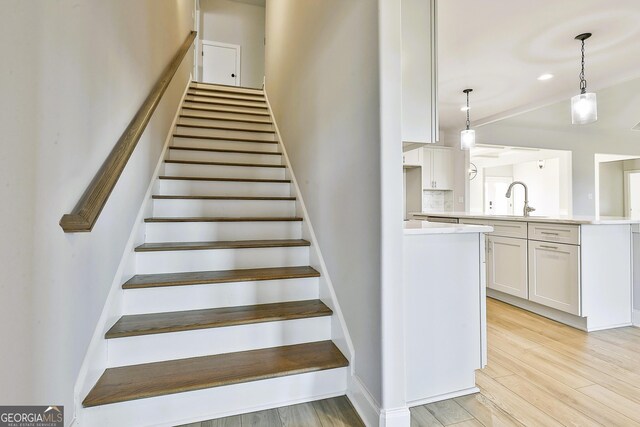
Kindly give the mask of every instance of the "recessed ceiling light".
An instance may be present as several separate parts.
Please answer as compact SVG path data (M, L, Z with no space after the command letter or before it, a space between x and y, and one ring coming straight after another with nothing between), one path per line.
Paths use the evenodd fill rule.
M547 73L540 75L537 79L540 81L544 81L552 79L555 76L552 74Z
M464 106L462 106L460 109L460 111L465 112L470 109L468 108L470 107Z

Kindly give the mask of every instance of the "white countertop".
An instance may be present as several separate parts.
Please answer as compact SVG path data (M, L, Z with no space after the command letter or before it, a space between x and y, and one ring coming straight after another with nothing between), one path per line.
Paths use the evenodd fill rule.
M492 232L493 228L489 226L476 225L456 224L440 223L417 220L404 221L404 235L429 234L436 234L485 233Z
M533 215L528 217L518 216L488 215L476 214L464 212L441 212L437 213L433 212L417 212L410 214L414 216L425 217L464 218L468 219L491 220L517 221L524 222L553 223L573 224L580 225L609 225L632 224L640 224L640 220L623 217L593 216L563 216L553 217L537 216Z

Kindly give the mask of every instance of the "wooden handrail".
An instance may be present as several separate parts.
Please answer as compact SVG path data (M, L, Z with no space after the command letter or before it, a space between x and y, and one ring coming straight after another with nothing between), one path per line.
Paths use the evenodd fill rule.
M60 225L65 232L87 232L91 231L144 131L162 97L190 48L196 36L196 32L192 31L181 46L178 51L164 71L137 112L89 185L71 213L63 215L60 221Z

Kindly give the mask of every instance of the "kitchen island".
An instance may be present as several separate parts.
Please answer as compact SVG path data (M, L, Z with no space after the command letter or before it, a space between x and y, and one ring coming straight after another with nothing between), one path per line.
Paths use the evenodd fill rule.
M405 371L411 374L406 377L406 398L408 406L414 406L477 392L475 381L475 370L486 366L486 307L484 261L484 234L493 231L490 226L476 225L432 223L424 221L406 221L404 228L403 263L404 267Z
M602 217L537 217L495 216L453 212L449 213L414 213L413 217L434 222L485 225L493 226L494 231L486 235L487 283L487 295L491 297L586 331L592 331L632 325L632 272L633 268L632 225L640 221L624 218Z

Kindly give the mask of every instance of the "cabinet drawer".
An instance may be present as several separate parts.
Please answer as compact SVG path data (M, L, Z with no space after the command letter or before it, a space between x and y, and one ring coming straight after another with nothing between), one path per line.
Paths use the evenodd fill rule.
M493 221L488 221L488 225L492 226L495 230L489 235L527 239L527 222L509 221L495 221L491 220Z
M428 216L427 219L428 222L443 223L452 223L456 224L458 223L458 219L456 218L446 217Z
M543 224L529 223L528 238L532 240L554 242L578 245L580 244L580 227L577 225L551 224L541 223Z

